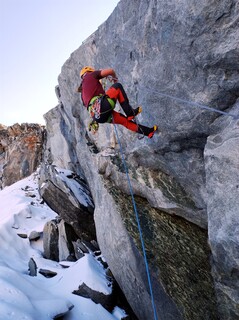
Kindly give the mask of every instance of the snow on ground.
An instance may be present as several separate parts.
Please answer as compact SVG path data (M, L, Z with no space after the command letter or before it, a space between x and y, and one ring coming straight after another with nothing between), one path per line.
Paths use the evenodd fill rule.
M43 258L43 253L42 238L37 241L31 241L27 238L22 238L17 234L24 234L29 236L32 231L42 232L44 226L47 221L56 217L56 213L49 208L46 204L42 204L38 192L37 173L36 173L0 191L0 320L45 320L52 319L59 314L64 314L68 309L72 310L63 318L67 320L118 320L125 316L124 311L117 306L112 314L110 313L99 304L95 304L91 299L88 299L72 294L72 290L77 290L79 285L84 283L94 290L107 294L110 293L111 289L105 276L105 271L102 266L92 255L88 254L76 262L67 262L68 268L63 268L61 264L57 262ZM37 265L38 269L47 269L58 273L54 278L46 278L38 272L36 277L29 276L28 264L30 258L34 259Z

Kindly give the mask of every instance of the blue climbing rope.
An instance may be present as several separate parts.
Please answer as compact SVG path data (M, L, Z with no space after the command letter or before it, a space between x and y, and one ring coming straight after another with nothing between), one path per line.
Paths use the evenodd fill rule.
M133 191L131 183L129 176L127 165L124 157L123 150L119 137L118 133L117 128L114 122L113 121L114 128L119 146L122 159L122 160L126 174L130 192L137 223L138 228L139 232L142 249L144 258L147 276L149 287L151 299L154 315L154 320L158 320L154 298L151 280L149 268L147 259L145 246L141 227L140 222L139 215L137 209L136 203L134 197Z
M145 88L146 90L154 93L154 95L161 95L161 96L169 98L173 100L181 102L190 106L193 106L210 111L211 112L215 112L224 115L230 116L234 118L235 119L239 119L239 116L236 115L231 113L222 111L215 108L210 107L206 105L201 104L196 102L190 101L168 94L155 90L157 91L155 91L151 89Z

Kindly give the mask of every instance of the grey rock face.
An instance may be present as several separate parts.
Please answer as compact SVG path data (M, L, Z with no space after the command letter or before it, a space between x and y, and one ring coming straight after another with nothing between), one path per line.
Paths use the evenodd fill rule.
M213 272L216 283L216 288L218 297L221 319L237 319L239 316L238 305L239 307L239 263L239 245L238 241L239 223L238 212L239 214L239 119L233 120L230 118L223 118L215 122L214 134L209 136L205 150L205 158L208 196L209 240L213 255ZM235 112L238 116L239 101L235 106Z
M117 128L121 142L140 216L149 262L158 315L160 319L217 319L217 308L222 318L236 319L238 306L237 294L238 290L237 227L238 196L236 187L238 150L237 121L183 102L174 97L238 114L239 78L239 62L238 2L234 0L186 1L141 1L122 0L108 20L76 50L66 62L59 77L58 106L45 115L47 126L47 142L44 157L45 163L72 170L86 178L95 204L94 216L98 243L117 281L140 320L153 319L150 297L136 222L119 148L112 125L108 124L101 125L98 133L93 135L87 131L89 118L76 90L80 83L79 71L83 65L92 65L96 68L114 67L128 94L132 105L143 105L143 111L138 118L139 122L146 125L158 124L161 134L149 139L138 140L136 135L121 127ZM211 270L210 259L211 252L213 257L213 275L216 282L218 303L217 307ZM230 163L222 173L222 163ZM209 231L209 249L207 241L207 227ZM218 218L216 208L220 210Z

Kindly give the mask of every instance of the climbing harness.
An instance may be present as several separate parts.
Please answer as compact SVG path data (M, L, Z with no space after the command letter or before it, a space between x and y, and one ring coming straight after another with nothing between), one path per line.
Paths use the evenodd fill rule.
M113 110L115 106L115 104L114 100L105 95L98 95L100 96L96 96L91 99L89 104L88 109L87 107L89 113L91 117L91 118L100 119L100 116L104 114L109 112L109 110L102 112L101 109L101 105L103 98L106 98L110 105Z
M211 112L215 112L220 114L230 116L234 118L235 119L239 119L239 116L237 116L231 113L222 111L212 107L195 102L184 99L168 94L158 91L154 91L152 89L146 88L145 89L150 92L154 92L155 95L161 95L161 96L169 98L173 100L181 102L190 106L192 106L207 110Z
M119 137L116 124L113 122L115 132L116 136L120 149L122 160L126 175L129 188L132 200L134 210L138 228L139 232L140 238L143 254L147 276L149 287L151 299L153 310L154 316L154 320L158 320L156 309L153 292L150 274L148 263L147 259L145 246L141 227L140 222L139 216L135 200L131 183L128 171L128 168L124 157L123 150Z

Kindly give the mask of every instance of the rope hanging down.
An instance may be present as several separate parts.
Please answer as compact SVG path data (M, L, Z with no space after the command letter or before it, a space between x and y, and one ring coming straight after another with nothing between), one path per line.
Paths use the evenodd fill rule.
M196 102L190 101L180 98L174 96L169 94L164 93L159 91L155 91L151 89L145 88L146 90L150 92L154 92L154 94L157 94L171 99L177 101L184 103L190 106L193 106L210 111L211 112L215 112L224 115L233 117L235 119L239 119L239 116L236 115L231 113L222 111L215 108L210 107L206 105L201 104Z
M155 303L154 301L154 297L153 293L151 280L149 268L147 259L145 246L142 231L140 224L140 221L134 196L132 187L131 182L129 176L127 165L125 160L121 143L119 137L116 125L113 123L116 136L120 149L122 160L126 174L129 188L132 200L134 210L136 218L138 228L139 232L142 249L145 263L146 270L148 281L151 299L154 315L154 320L158 320Z

